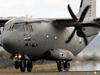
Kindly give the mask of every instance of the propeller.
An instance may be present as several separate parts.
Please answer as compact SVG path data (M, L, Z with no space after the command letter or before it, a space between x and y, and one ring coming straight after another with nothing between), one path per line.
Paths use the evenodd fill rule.
M84 40L85 45L89 44L88 43L88 41L84 32L83 31L83 27L99 27L97 24L93 23L83 23L85 17L90 7L89 5L87 6L86 6L81 15L80 18L77 18L75 14L73 12L70 6L71 5L68 5L68 9L71 16L75 22L74 24L69 26L70 27L75 27L73 31L72 30L72 34L67 38L69 39L65 41L65 43L69 43L72 39L74 37L75 33L80 37L82 37Z

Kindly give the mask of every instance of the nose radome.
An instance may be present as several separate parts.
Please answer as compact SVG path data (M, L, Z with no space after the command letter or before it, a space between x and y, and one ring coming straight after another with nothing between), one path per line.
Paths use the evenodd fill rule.
M9 50L11 50L11 46L12 44L8 38L3 38L2 40L2 44L5 50L6 48L7 52Z
M5 50L11 53L15 52L14 51L14 42L10 36L3 36L1 42L2 40L2 45Z

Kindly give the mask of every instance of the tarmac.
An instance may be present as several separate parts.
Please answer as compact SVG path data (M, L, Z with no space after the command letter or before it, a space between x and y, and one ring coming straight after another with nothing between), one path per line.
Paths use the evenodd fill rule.
M93 61L83 62L75 61L77 62L72 63L74 62L71 62L71 67L69 72L65 72L59 73L57 69L56 63L39 65L34 65L34 66L31 73L26 72L24 73L20 72L20 70L17 70L13 68L1 68L0 71L0 75L100 75L100 62L98 61Z
M13 73L0 73L0 75L100 75L100 72L69 72L65 73L67 72L61 73L58 72L54 73L26 73L28 72L23 73L19 72L21 73L15 73L11 72Z

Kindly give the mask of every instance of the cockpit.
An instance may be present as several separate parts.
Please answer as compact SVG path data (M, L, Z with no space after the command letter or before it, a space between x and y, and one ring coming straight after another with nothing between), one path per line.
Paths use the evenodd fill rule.
M13 23L13 25L11 25L7 28L4 29L7 31L16 31L20 32L27 31L33 32L32 24L31 23L29 24L25 22L18 22L20 23L15 22L17 23Z
M33 23L29 21L33 21L28 18L21 17L23 18L14 18L5 23L3 31L14 31L21 32L28 31L33 32Z
M29 31L33 32L33 29L31 24L25 23L14 23L13 28L12 26L12 30L21 31Z
M14 23L12 27L10 27L12 31L25 31L24 24L20 24Z

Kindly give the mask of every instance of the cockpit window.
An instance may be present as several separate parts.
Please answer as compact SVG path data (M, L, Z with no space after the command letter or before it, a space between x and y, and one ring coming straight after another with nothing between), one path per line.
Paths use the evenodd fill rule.
M28 24L29 25L25 25L26 31L34 32L33 31L32 25Z
M12 30L21 31L28 31L33 32L33 28L32 28L31 24L23 23L15 23L12 28Z
M21 31L25 31L24 24L20 23L22 24L19 24L15 23L12 28L12 30Z

